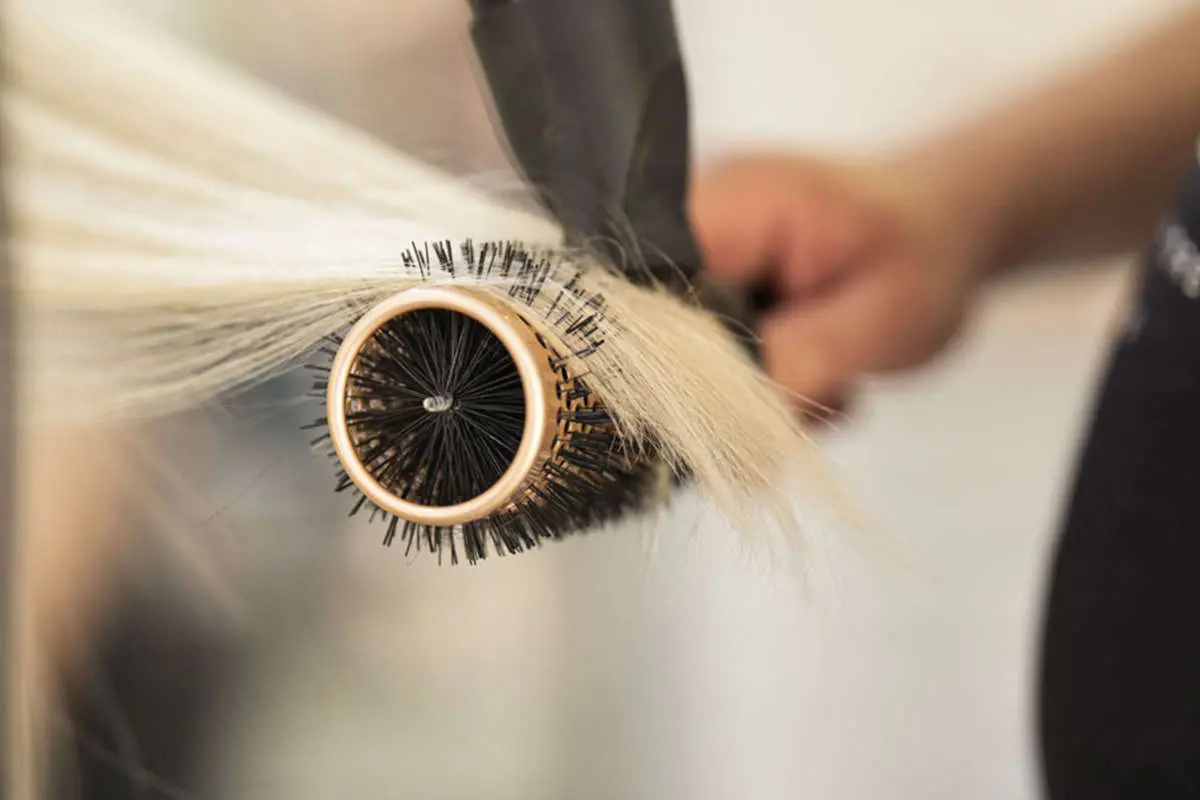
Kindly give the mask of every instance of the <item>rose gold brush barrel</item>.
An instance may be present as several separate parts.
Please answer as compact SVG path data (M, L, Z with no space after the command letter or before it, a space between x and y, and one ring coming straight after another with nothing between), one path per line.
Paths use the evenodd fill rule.
M350 479L364 495L378 507L414 524L447 528L481 519L514 505L536 480L547 460L552 457L558 425L558 381L547 350L524 319L512 309L483 291L454 287L420 287L398 293L369 310L349 331L332 361L326 399L330 436L337 456ZM421 505L402 498L379 482L360 457L369 442L348 423L348 417L367 402L352 392L354 371L363 353L369 351L379 330L391 320L426 308L454 312L476 321L501 342L519 372L524 405L524 422L520 443L509 466L489 488L476 496L453 505Z

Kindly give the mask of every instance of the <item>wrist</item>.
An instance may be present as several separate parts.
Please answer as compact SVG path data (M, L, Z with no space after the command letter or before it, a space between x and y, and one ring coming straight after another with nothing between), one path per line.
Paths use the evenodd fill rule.
M931 140L904 154L905 172L921 183L927 197L928 215L944 237L954 241L957 253L956 264L966 282L981 283L1016 266L1020 259L1017 243L1020 239L1016 183L1017 171L1003 166L995 153L990 153L982 146L947 137Z

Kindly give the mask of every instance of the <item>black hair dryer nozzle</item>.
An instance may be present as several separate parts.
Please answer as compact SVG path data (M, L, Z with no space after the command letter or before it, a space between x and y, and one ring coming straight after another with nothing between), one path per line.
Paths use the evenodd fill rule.
M671 0L471 0L474 17L472 35L507 145L541 201L565 229L572 244L590 247L617 265L624 265L631 281L648 280L699 291L703 303L731 320L731 327L744 336L752 327L752 309L744 299L713 289L701 271L701 259L686 216L690 151L690 118L686 79Z

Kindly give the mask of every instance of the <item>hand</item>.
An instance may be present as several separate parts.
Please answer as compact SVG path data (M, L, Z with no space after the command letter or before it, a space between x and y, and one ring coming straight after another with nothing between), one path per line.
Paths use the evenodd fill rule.
M761 321L762 352L767 373L799 402L839 408L859 378L921 366L942 351L960 329L984 272L989 243L985 225L974 224L965 195L958 198L931 163L917 158L880 164L830 163L789 156L762 156L736 158L702 175L693 188L690 211L693 227L710 271L718 280L748 289L769 285L780 301Z

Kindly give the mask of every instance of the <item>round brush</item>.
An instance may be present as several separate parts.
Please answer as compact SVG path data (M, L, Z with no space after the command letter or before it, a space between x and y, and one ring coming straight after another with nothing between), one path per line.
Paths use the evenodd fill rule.
M362 497L355 511L367 503L391 518L386 543L398 534L412 546L448 551L456 562L459 541L471 563L484 556L488 539L499 553L512 553L607 520L636 504L645 494L651 462L623 451L612 417L576 372L577 359L563 358L564 347L536 329L513 308L480 289L430 286L405 290L374 306L353 325L335 351L325 390L327 434L344 472L338 489L354 488Z

